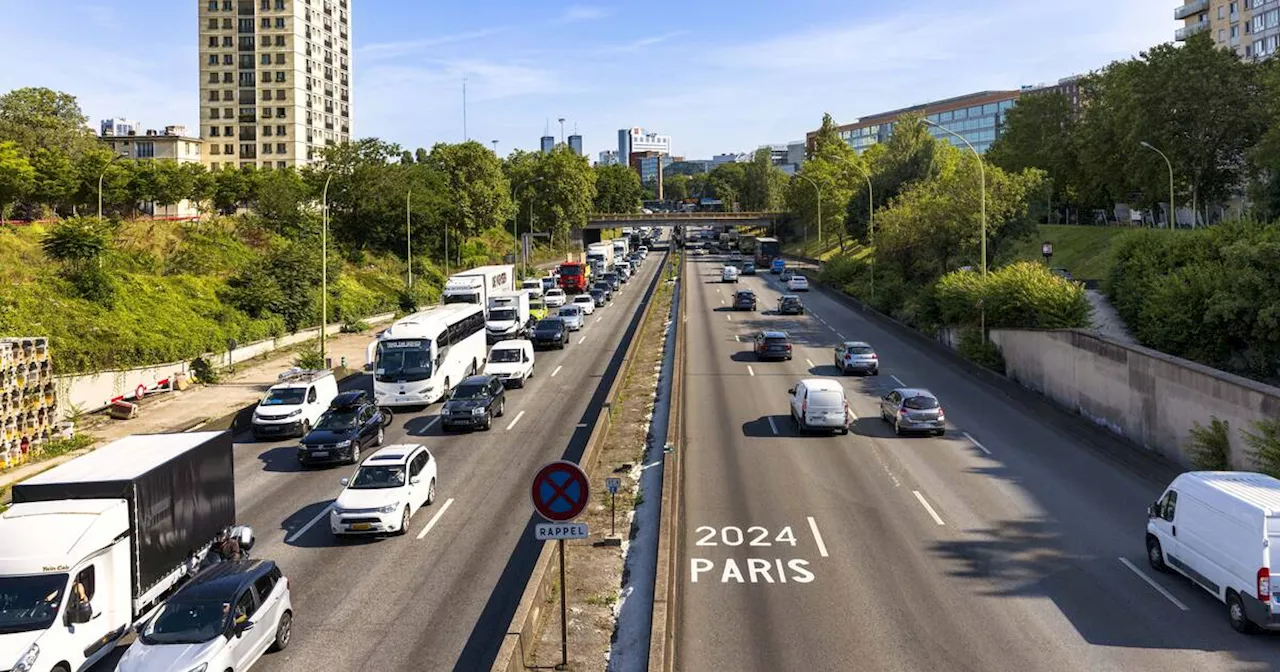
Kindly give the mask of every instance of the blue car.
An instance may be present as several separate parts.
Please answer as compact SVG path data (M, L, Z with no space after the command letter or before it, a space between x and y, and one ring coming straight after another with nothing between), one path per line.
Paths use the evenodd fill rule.
M756 275L756 270L754 262L747 261L743 263L741 271L742 275Z
M775 258L772 262L770 270L771 274L781 274L785 269L786 265L784 260L780 258Z

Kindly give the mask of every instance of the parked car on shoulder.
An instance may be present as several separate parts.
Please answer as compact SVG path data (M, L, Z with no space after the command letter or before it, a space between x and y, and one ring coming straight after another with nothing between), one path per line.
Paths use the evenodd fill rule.
M505 385L497 376L481 374L468 377L456 386L440 411L442 430L447 431L463 427L487 430L491 428L493 419L505 415Z
M834 357L834 365L840 369L842 374L857 373L863 373L871 375L879 375L879 364L878 355L872 347L867 343L859 341L848 341L835 346Z
M801 380L795 387L789 389L791 417L801 432L816 430L827 430L847 435L851 412L842 386L835 380L815 378Z
M915 432L931 433L941 437L945 432L945 413L938 399L929 390L916 388L896 388L880 399L880 417L893 425L895 433L900 436L906 433Z
M777 313L781 315L800 315L804 313L804 307L802 302L798 296L792 295L784 295L779 298L777 306Z
M425 446L411 443L387 446L366 458L352 477L340 479L343 489L333 504L329 514L330 530L334 536L340 538L365 535L402 535L407 533L411 517L422 507L435 502L438 471L437 461Z
M755 311L757 308L757 298L754 292L748 289L744 289L735 292L733 304L733 309L739 311Z
M497 377L508 387L524 387L526 381L534 375L535 359L533 344L530 340L519 339L501 342L493 346L488 355L483 373Z
M381 446L385 437L385 427L390 421L390 415L378 408L369 394L363 390L340 393L332 401L329 408L320 418L312 429L303 437L297 450L298 463L304 467L317 464L339 462L355 465L359 463L362 449L371 446Z
M753 340L753 350L758 360L762 361L770 359L781 360L792 360L792 345L786 332L780 331L761 331L756 334Z

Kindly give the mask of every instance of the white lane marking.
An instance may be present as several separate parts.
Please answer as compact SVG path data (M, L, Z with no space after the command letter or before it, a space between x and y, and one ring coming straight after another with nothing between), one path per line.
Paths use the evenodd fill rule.
M847 340L845 336L839 332L835 332L838 338L842 341Z
M440 421L441 416L437 415L432 418L425 426L424 424L422 431L425 432L427 431L438 422Z
M333 508L334 504L331 502L322 509L316 516L285 539L285 543L291 543L297 539L329 513Z
M820 316L816 314L813 314L813 318L814 317L821 323L825 325L827 324L825 320Z
M551 377L555 377L561 370L564 367L560 366L557 366L555 370L552 372Z
M740 338L738 334L736 334L734 335L735 341L740 342Z
M821 557L830 557L814 518L810 516L811 517L807 517L808 523L813 534Z
M725 316L727 317L728 321L732 321L732 316L730 315Z
M1143 572L1126 558L1121 557L1117 559L1131 570L1162 595L1170 601L1182 611L1189 611L1188 607L1176 598L1163 587L1150 577Z
M578 428L584 428L588 426L588 424L586 423L579 423L575 426Z
M778 435L779 433L778 429L772 416L769 416L767 419L772 431L773 435Z
M813 362L809 359L806 358L806 362L810 368L814 368L815 366Z
M905 385L899 378L894 375L889 376L901 387L905 387Z
M918 490L913 490L912 492L920 503L927 511L937 525L944 527L945 523L924 497Z
M962 435L983 452L988 455L991 455L991 452L986 448L971 435L966 432L962 432Z
M754 368L749 365L748 364L748 369L749 375L754 376L755 374L753 369Z
M582 344L585 340L585 336L581 336L578 342L578 344Z
M509 424L506 429L509 431L514 428L514 427L524 415L526 411L522 410L517 415Z
M602 316L598 316L600 317L596 317L596 323L598 323L602 320Z
M440 509L435 513L421 532L417 536L417 540L422 540L438 522L443 515L455 500L451 498L444 502Z

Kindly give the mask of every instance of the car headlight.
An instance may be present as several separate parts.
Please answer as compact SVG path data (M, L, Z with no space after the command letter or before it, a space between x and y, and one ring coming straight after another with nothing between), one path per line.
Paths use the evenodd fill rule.
M482 415L486 413L486 409L481 407L477 407L472 409L472 415Z
M293 417L300 415L301 415L302 411L302 409L295 409L295 410L291 412L285 416L286 418Z
M345 440L343 441L339 441L334 445L338 448L344 448L348 447L352 445L352 440Z
M391 504L377 509L377 512L383 514L389 514L395 512L401 508L399 504Z
M40 650L38 644L33 643L22 654L12 669L12 672L29 672L32 668L38 657Z
M208 663L204 663L188 671L190 672L206 672L208 667Z

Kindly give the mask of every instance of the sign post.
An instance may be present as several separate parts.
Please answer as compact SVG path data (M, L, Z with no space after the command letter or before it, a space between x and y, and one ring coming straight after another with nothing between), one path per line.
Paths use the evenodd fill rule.
M610 493L611 507L611 527L610 536L615 535L616 510L615 499L620 486L620 479L616 478L606 478L606 490Z
M588 532L586 524L567 524L585 510L590 494L587 476L576 463L562 460L545 465L536 473L532 486L531 495L535 510L552 525L539 524L536 528L537 539L556 539L559 545L562 663L555 668L561 670L568 668L567 645L567 617L566 578L564 540L568 538L586 538Z
M1048 264L1053 254L1053 244L1047 241L1042 244L1042 254L1045 258L1046 264Z

